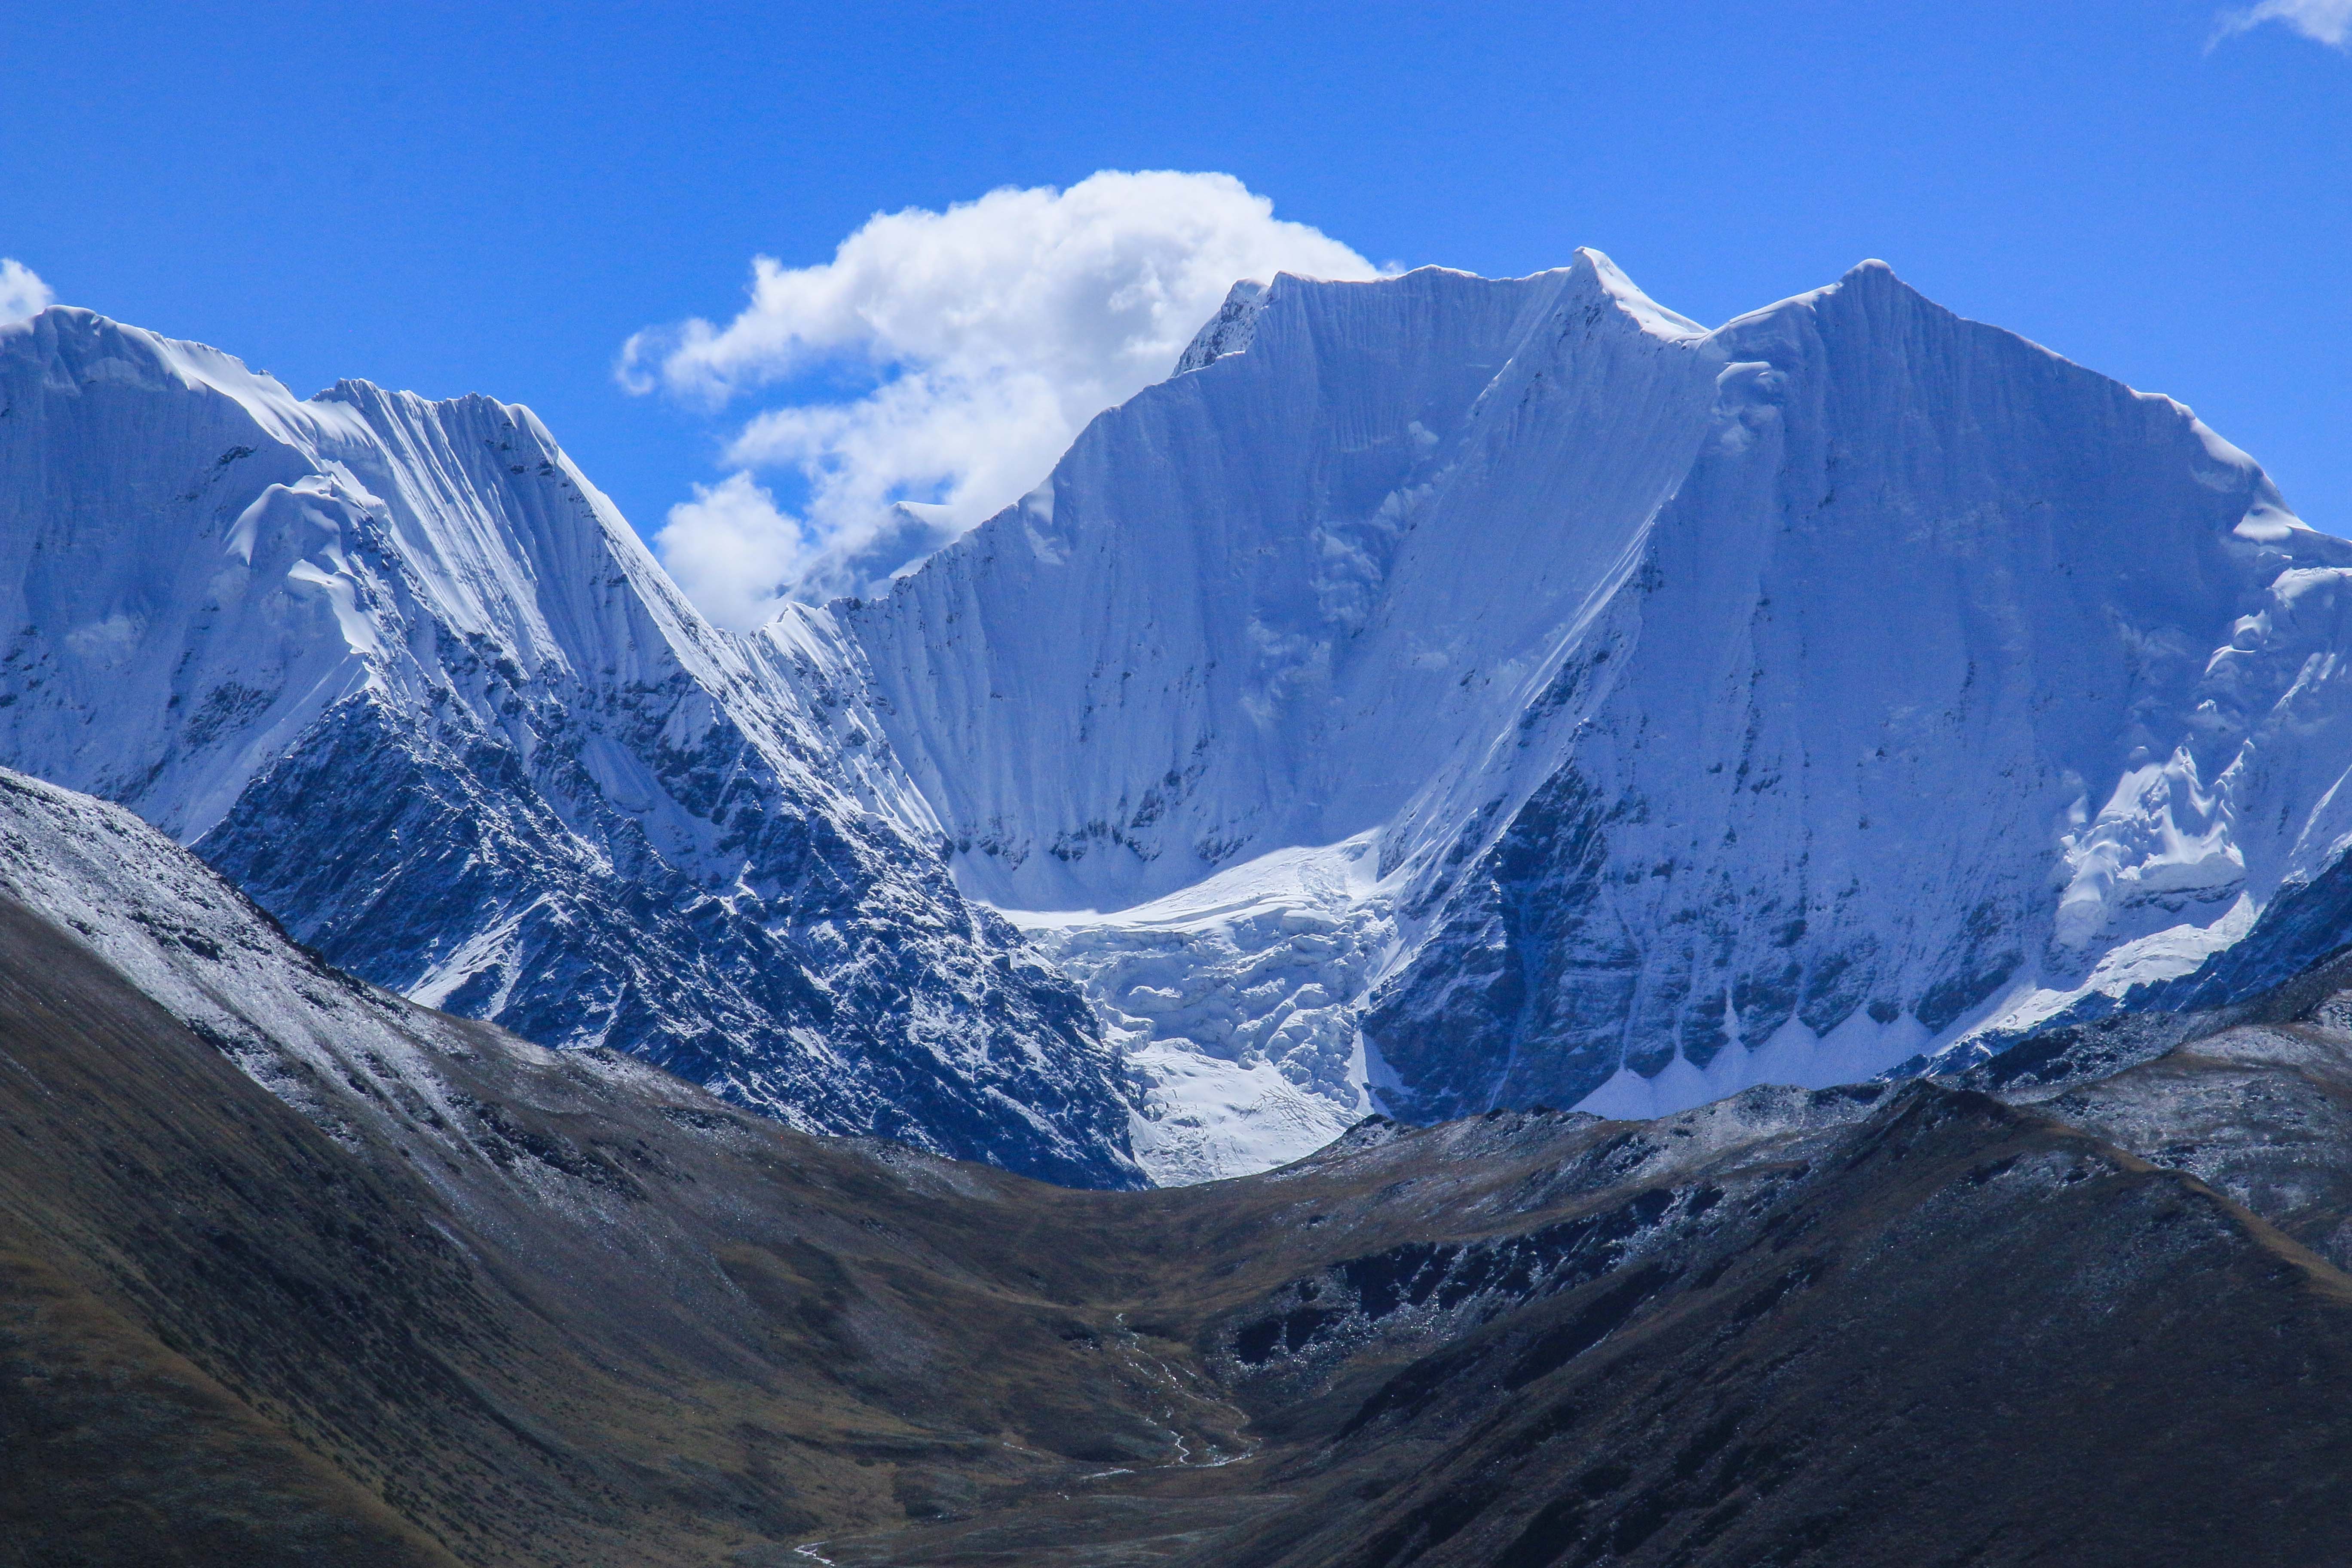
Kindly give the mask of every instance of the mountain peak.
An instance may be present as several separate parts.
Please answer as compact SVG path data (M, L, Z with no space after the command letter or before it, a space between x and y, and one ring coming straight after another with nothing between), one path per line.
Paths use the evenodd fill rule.
M1244 278L1234 284L1217 313L1199 330L1180 358L1172 375L1180 376L1202 368L1226 355L1244 352L1254 338L1256 317L1269 291L1269 285Z
M1706 330L1701 324L1654 301L1609 256L1594 247L1579 247L1573 270L1588 270L1603 293L1648 331L1665 338L1702 337Z
M1234 300L1213 339L1246 319L1250 349L1217 375L1154 389L1095 421L1048 481L1052 506L1013 508L845 620L881 693L875 709L950 841L963 885L1012 910L1078 975L1162 1084L1155 1156L1197 1171L1276 1121L1335 1131L1370 1108L1422 1118L1536 1101L1648 1113L1762 1082L1864 1078L2050 996L2185 970L2272 893L2333 773L2235 764L2281 700L2330 726L2352 700L2294 685L2334 587L2281 574L2335 566L2337 552L2267 512L2260 471L2214 452L2185 414L1926 299L1881 261L1709 332L1648 299L1604 253L1585 249L1567 268L1507 280L1432 268L1360 284L1289 280Z
M1237 283L1165 380L1091 421L1045 483L891 587L734 638L699 618L528 409L476 395L438 403L351 380L301 404L227 357L67 311L0 341L0 459L38 481L0 494L0 759L121 800L191 840L311 942L418 997L567 1043L622 1043L805 1125L888 1132L1095 1180L1223 1174L1301 1152L1376 1109L1417 1117L1535 1103L1646 1112L1769 1081L1845 1081L2080 997L2190 969L2341 843L2328 738L2352 730L2336 605L2352 549L2299 528L2254 466L2180 409L1932 304L1880 262L1710 332L1650 299L1601 251L1501 280L1434 267L1376 280ZM1129 1138L1116 1048L1142 1089Z
M863 741L845 650L814 641L771 655L703 621L529 409L474 394L438 402L352 379L304 401L219 353L68 310L0 343L0 761L119 802L202 852L303 941L430 1005L504 1023L548 1045L625 1047L805 1127L888 1135L1083 1184L1134 1181L1112 1064L1074 987L1020 956L1013 933L958 897L893 764Z

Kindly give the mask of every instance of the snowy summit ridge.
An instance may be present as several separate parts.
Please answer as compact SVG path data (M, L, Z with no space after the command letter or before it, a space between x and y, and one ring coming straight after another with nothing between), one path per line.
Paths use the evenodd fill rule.
M122 803L199 851L302 938L373 980L553 1044L620 1045L809 1128L887 1133L1066 1180L1202 1180L1291 1159L1375 1108L1418 1119L1541 1103L1647 1116L1766 1080L1829 1085L1984 1043L2061 1012L2245 990L2323 951L2352 916L2344 676L2352 546L2303 525L2256 465L2189 414L1924 300L1881 264L1710 331L1650 300L1602 255L1517 280L1430 268L1371 282L1238 285L1166 380L1093 420L1044 484L873 599L793 610L754 637L730 636L698 616L528 411L478 397L436 404L351 382L303 402L224 355L63 310L0 333L0 762Z
M1325 1055L1251 1043L1280 1012L1361 1025L1355 1077L1385 1108L1424 1119L1539 1102L1650 1115L1766 1079L1822 1084L1868 1076L1952 1041L2191 970L2341 853L2315 824L2344 767L2338 596L2352 548L2296 521L2259 468L2168 399L2145 395L1924 300L1880 263L1710 331L1648 300L1605 257L1585 251L1568 269L1504 281L1431 268L1367 285L1285 279L1230 300L1173 378L1096 420L1038 492L843 618L867 655L895 748L955 843L961 882L1086 960L1098 1004L1144 1062L1170 1061L1145 1114L1191 1174L1220 1173L1264 1122L1263 1159L1295 1153L1293 1089L1329 1107L1319 1137L1375 1102L1329 1093ZM1319 917L1379 936L1384 955L1346 990L1243 977L1201 993L1170 978L1160 922L1045 911L1141 910L1275 853L1370 842L1373 891ZM1101 956L1119 947L1155 959L1130 985ZM1222 1102L1202 1099L1200 1058L1226 1068ZM1166 1018L1195 1019L1171 1051Z

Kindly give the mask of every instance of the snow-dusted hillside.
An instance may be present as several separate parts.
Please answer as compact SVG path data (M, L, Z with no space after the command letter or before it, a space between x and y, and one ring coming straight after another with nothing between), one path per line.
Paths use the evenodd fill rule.
M1170 380L1096 420L1044 486L876 600L842 607L898 756L955 845L961 882L1051 939L1131 1043L1160 1051L1144 1115L1165 1128L1284 1122L1300 1096L1343 1120L1370 1085L1384 1105L1421 1118L1540 1102L1653 1115L1762 1079L1822 1084L1868 1076L1990 1026L2027 1023L2080 997L2186 972L2248 931L2265 904L2341 853L2326 805L2352 753L2341 665L2351 547L2299 524L2256 466L2168 399L2142 395L1924 300L1880 265L1709 332L1647 300L1606 258L1587 251L1569 269L1501 282L1433 268L1368 285L1280 280L1238 292ZM1313 1027L1268 1027L1304 971L1260 961L1185 900L1249 881L1253 930L1294 909L1338 930L1381 928L1383 951L1314 994ZM1370 843L1347 899L1269 892L1268 856ZM1186 1177L1245 1165L1247 1137L1226 1139L1230 1164L1146 1132L1146 1161ZM1368 1046L1349 1085L1329 1082L1328 1026L1360 1022Z
M525 1058L550 1060L548 1052L474 1031L341 974L299 949L205 864L121 808L0 768L0 892L68 930L172 1016L227 1057L257 1082L348 1148L370 1135L408 1151L415 1170L446 1194L457 1194L455 1168L479 1159L463 1133L470 1120L443 1069L447 1059L507 1048ZM657 1085L660 1076L600 1055L587 1070L623 1080Z
M620 1047L807 1129L875 1132L1066 1181L1132 1180L1116 1061L1076 989L1032 954L1011 926L957 895L925 806L872 733L853 653L822 616L738 640L704 622L529 411L475 396L439 404L351 382L305 401L215 352L58 308L0 333L0 763L121 803L199 852L331 961L428 1004L490 1019L545 1044Z

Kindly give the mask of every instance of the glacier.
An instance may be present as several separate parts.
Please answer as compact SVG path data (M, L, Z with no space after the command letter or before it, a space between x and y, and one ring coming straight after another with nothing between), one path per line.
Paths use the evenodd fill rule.
M1006 911L1042 952L1081 985L1124 1055L1135 1103L1132 1139L1136 1159L1161 1184L1191 1183L1284 1164L1315 1152L1379 1109L1369 1087L1357 1005L1394 947L1392 906L1373 878L1375 842L1370 834L1334 847L1277 849L1159 899L1118 911Z
M1430 268L1368 283L1241 283L1162 382L1097 418L1035 489L871 597L800 607L746 637L701 617L528 410L479 396L436 403L352 381L303 400L224 354L63 309L0 333L0 763L123 805L194 850L330 961L427 1005L489 1019L546 1046L616 1046L808 1130L877 1134L1087 1185L1207 1181L1296 1159L1375 1110L1418 1121L1538 1104L1647 1118L1770 1081L1813 1087L1971 1062L2051 1019L2250 993L2335 948L2352 926L2346 659L2352 546L2297 520L2258 466L2181 407L1933 304L1880 264L1710 330L1652 301L1598 251L1508 280Z

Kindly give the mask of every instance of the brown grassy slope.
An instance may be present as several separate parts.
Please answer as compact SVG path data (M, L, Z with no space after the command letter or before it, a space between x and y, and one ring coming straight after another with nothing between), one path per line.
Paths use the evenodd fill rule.
M263 1091L75 942L22 907L0 902L0 1245L5 1245L12 1468L0 1476L5 1537L26 1562L148 1563L167 1548L195 1563L369 1562L359 1546L303 1557L309 1539L378 1540L383 1561L708 1563L746 1544L797 1541L819 1523L899 1518L952 1475L997 1483L1165 1449L1165 1398L1071 1311L1087 1254L1000 1246L989 1219L1028 1184L877 1147L816 1140L725 1110L695 1089L620 1065L553 1058L478 1030L479 1053L443 1063L472 1110L460 1158L386 1146L353 1116L340 1144ZM158 1523L159 1499L194 1499L212 1532Z
M1180 1563L1197 1568L1553 1568L1558 1565L2091 1564L2317 1568L2340 1563L2352 1506L2352 1280L2223 1196L2029 1110L1925 1085L1886 1096L1861 1120L1818 1124L1826 1097L1792 1097L1818 1123L1706 1147L1736 1104L1637 1128L1521 1117L1435 1129L1286 1175L1177 1194L1171 1227L1247 1237L1278 1190L1311 1231L1349 1226L1370 1248L1337 1260L1283 1250L1278 1239L1165 1286L1162 1310L1195 1326L1201 1358L1255 1414L1266 1446L1249 1465L1114 1479L940 1524L828 1540L821 1550L844 1568ZM1478 1262L1622 1211L1655 1217L1649 1236L1624 1231L1629 1249L1515 1285ZM1447 1309L1444 1281L1487 1280ZM1474 1234L1486 1248L1398 1238ZM1284 1262L1320 1266L1268 1289Z
M214 1311L199 1330L173 1310L267 1251L276 1283L217 1299L220 1310L266 1313L301 1308L281 1298L328 1295L314 1262L320 1235L385 1224L376 1193L352 1194L341 1158L208 1052L185 1048L145 1001L115 984L83 950L17 905L0 910L0 1563L97 1563L443 1565L454 1560L386 1503L362 1478L321 1458L296 1436L307 1423L253 1403L235 1356L213 1357ZM370 1289L344 1270L362 1251L336 1247L332 1275L343 1289ZM310 1355L332 1353L327 1336L310 1336ZM345 1197L360 1199L352 1218L340 1212Z
M627 1061L542 1053L488 1029L407 1010L463 1124L425 1129L361 1064L311 1076L318 1123L286 1109L55 926L0 902L0 1430L26 1468L0 1469L0 1564L192 1563L790 1563L814 1537L837 1563L1549 1568L1561 1563L2333 1563L2352 1500L2343 1400L2352 1389L2352 1285L2227 1198L2037 1112L1944 1089L1763 1090L1652 1124L1517 1113L1410 1132L1371 1127L1297 1168L1181 1192L1076 1194L876 1145L800 1137ZM2214 1172L2320 1243L2343 1225L2341 1184L2294 1173L2335 1145L2295 1140L2340 1099L2341 1042L2323 1020L2273 1046L2133 1069L2100 1104L2137 1146L2222 1150Z
M1279 1478L1303 1494L1291 1510L1198 1560L1226 1564L1552 1568L1556 1564L2324 1564L2340 1561L2352 1509L2352 1430L2340 1413L2352 1383L2352 1281L2224 1198L2031 1112L1922 1086L1846 1136L1828 1161L1700 1244L1525 1308L1406 1365L1314 1436Z

